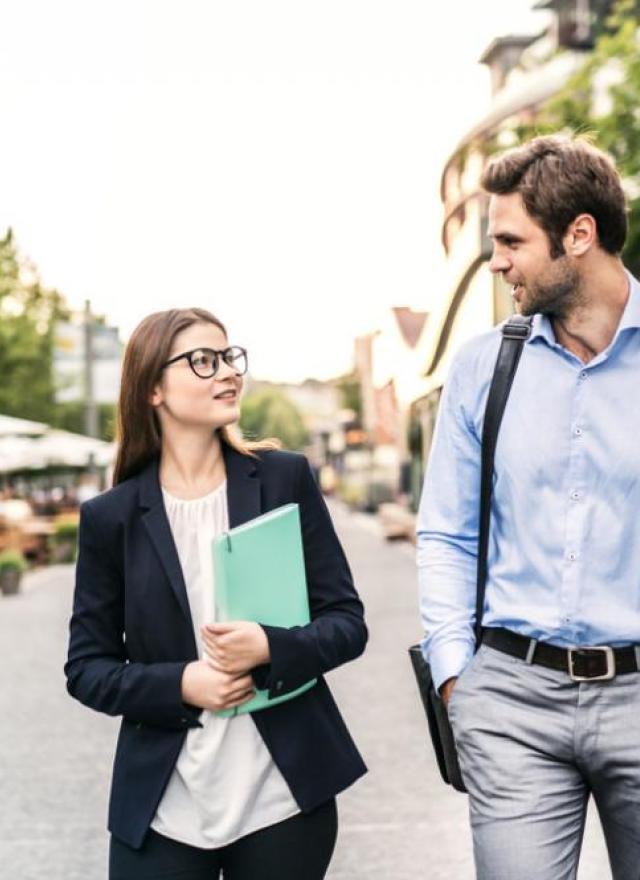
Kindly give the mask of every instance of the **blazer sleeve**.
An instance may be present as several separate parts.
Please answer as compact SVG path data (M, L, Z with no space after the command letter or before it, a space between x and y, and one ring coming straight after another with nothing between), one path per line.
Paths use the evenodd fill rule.
M349 566L331 520L326 504L305 457L300 455L296 499L299 503L311 621L307 626L287 628L264 625L270 649L270 663L254 671L254 678L260 688L268 688L270 697L283 695L336 667L357 657L364 651L368 635L364 619L363 606L356 591Z
M67 661L64 668L69 693L85 705L110 715L123 715L128 721L179 730L201 725L198 720L199 710L184 703L181 697L181 679L186 662L164 662L144 663L128 661L124 633L124 576L103 539L103 532L86 504L81 507L75 589Z

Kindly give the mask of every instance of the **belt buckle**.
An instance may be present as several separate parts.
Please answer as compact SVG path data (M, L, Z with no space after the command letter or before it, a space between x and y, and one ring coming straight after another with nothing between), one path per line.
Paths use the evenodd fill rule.
M568 649L568 674L573 681L580 682L604 681L613 679L615 675L615 660L613 648L609 646L573 646ZM600 675L588 676L581 676L574 673L574 657L575 653L580 651L585 652L601 652L606 660L606 672Z

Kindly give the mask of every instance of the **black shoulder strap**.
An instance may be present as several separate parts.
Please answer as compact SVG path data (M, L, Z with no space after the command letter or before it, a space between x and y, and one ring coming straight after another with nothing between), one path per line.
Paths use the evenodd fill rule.
M495 366L486 406L482 436L479 538L478 546L475 633L476 649L480 643L487 574L487 563L491 501L495 452L500 425L513 380L525 342L531 331L531 318L513 314L502 328L502 340Z

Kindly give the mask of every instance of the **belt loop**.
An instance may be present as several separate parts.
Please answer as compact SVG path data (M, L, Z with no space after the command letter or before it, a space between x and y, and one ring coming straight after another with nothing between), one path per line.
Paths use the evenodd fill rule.
M525 658L525 663L528 665L532 665L538 641L537 639L532 638L529 640L529 644Z
M638 644L637 644L633 646L635 656L637 671L640 671L640 645Z

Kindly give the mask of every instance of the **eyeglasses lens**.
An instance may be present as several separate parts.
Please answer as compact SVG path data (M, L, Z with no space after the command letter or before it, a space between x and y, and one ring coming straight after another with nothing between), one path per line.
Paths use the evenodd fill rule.
M239 375L243 375L247 370L247 356L245 350L239 347L235 346L228 349L224 357L225 363L234 369L235 372Z
M203 349L194 352L191 357L191 364L195 372L200 376L204 378L210 377L214 375L218 368L219 359L215 352L209 350Z

